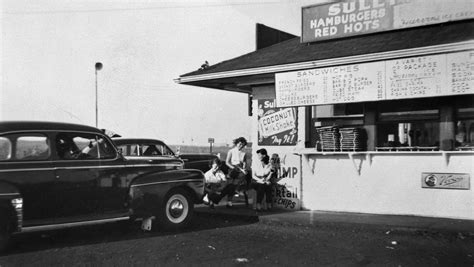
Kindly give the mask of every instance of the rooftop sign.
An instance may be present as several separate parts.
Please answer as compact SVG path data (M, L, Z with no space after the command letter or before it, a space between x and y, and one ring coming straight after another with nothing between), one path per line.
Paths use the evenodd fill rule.
M302 8L302 42L312 42L358 35L408 28L474 18L474 5L472 0L458 0L454 1L438 0L344 0L322 5L310 6Z

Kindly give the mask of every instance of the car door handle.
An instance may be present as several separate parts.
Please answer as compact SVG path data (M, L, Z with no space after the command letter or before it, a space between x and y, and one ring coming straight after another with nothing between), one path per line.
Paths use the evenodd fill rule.
M61 168L57 168L53 169L55 170L55 179L59 179L60 178L60 174L59 176L58 171L66 170L66 168L60 167Z

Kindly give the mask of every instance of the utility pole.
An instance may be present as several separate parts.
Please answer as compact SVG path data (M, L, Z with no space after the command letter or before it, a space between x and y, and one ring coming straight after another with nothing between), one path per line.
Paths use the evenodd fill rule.
M96 64L95 62L95 126L98 127L98 81L97 77L98 71L102 69L103 65L101 62L97 62Z

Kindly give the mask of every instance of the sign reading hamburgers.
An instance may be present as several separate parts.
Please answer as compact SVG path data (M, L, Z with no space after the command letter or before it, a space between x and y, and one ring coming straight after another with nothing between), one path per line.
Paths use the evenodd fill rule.
M471 0L459 0L455 1L437 0L345 0L322 5L310 6L302 8L302 42L310 42L372 33L441 23L474 18L474 13Z

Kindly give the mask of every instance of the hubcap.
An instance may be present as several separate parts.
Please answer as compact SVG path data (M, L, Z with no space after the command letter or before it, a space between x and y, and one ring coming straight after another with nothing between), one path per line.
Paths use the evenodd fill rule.
M178 218L183 215L184 210L184 206L182 202L180 200L176 199L169 205L169 214L174 218Z

